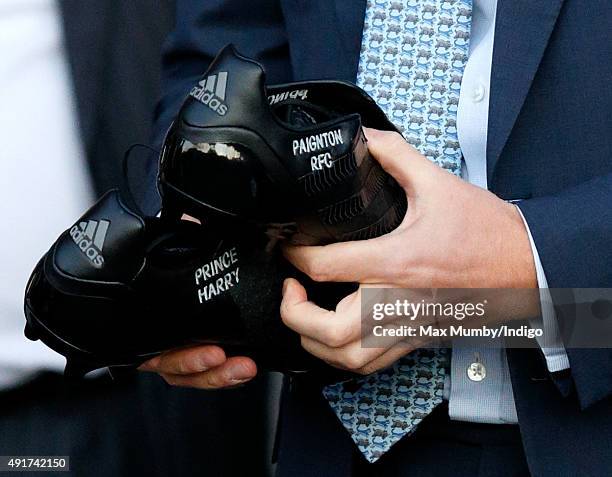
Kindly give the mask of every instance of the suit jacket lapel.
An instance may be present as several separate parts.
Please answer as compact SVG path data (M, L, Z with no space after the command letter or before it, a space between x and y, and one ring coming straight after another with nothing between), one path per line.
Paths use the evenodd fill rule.
M356 79L365 9L367 0L281 0L288 32L292 66L295 80L310 79L339 79L354 82Z
M487 153L487 166L489 182L491 181L496 163L506 143L530 88L562 6L563 0L498 0L495 39L492 68Z

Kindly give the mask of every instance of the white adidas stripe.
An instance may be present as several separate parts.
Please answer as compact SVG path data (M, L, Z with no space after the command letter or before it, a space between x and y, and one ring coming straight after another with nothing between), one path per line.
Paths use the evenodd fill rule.
M87 222L80 222L79 226L87 237L92 240L94 245L101 251L103 247L110 222L106 220L94 221L96 220L90 220Z
M215 94L220 100L225 100L226 90L227 85L228 73L226 72L219 72L218 75L212 75L201 81L200 84L207 91Z

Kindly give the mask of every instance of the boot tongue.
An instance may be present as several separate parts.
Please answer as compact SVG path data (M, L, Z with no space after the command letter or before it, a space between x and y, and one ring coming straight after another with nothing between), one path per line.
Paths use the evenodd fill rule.
M207 71L190 92L188 98L182 107L178 117L191 126L203 127L247 125L258 120L269 111L265 91L265 74L262 67L257 63L238 54L232 45L227 45L213 61Z

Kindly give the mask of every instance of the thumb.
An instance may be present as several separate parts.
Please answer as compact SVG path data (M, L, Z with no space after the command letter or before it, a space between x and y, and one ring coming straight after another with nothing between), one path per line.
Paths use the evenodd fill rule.
M304 302L308 301L307 291L296 279L288 278L284 280L282 291L283 302L289 306L298 304Z
M433 164L405 140L399 133L395 132L364 128L364 132L368 141L368 149L372 155L381 165L385 171L391 175L410 196L414 196L419 189L426 187L437 173L439 168Z

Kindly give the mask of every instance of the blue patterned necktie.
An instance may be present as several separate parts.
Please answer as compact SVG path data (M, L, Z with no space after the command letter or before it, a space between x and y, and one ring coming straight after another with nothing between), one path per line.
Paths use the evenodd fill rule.
M457 111L462 77L468 56L473 0L368 0L367 5L357 83L371 95L412 145L428 158L450 172L460 176L461 158L456 126ZM390 368L366 377L325 387L322 392L368 462L375 462L399 440L414 431L417 425L443 401L444 382L449 363L449 349L425 349L416 351L398 361Z

